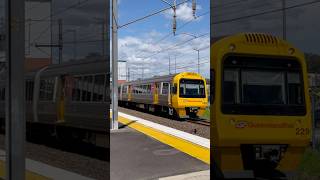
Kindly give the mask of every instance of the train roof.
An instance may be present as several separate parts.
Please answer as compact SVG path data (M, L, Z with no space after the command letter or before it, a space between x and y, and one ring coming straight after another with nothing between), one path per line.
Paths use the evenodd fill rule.
M123 83L124 84L141 84L153 82L161 82L170 81L176 76L180 74L189 73L191 72L180 72L182 73L178 73L167 75L159 76L155 76L151 78L141 80L137 80ZM201 76L200 74L197 75Z
M109 73L109 69L110 67L108 61L99 59L95 59L97 60L86 60L69 62L60 64L56 64L50 65L40 69L30 72L25 75L28 77L33 76L42 69L43 69L42 75L40 76L45 77L61 75L68 75L89 74L98 74L102 73L106 74Z
M176 73L174 74L159 76L155 76L151 78L141 80L141 79L139 80L131 81L123 83L124 84L133 84L140 83L140 84L152 82L157 81L166 81L174 78L175 76L179 74L180 73Z

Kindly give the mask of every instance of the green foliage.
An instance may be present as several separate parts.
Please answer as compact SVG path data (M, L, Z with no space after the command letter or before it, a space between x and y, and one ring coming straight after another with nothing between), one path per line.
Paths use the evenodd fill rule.
M208 120L210 120L210 107L208 107L205 112L203 116L201 117Z
M307 149L302 159L299 169L300 174L299 179L320 179L320 152L311 149Z

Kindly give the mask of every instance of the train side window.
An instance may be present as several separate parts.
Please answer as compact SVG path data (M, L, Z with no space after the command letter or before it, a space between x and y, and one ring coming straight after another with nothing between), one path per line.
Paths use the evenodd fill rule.
M95 101L99 102L103 101L104 84L105 80L105 76L103 75L96 75L94 79L95 79L94 82L93 95L92 100Z
M107 102L111 102L111 90L112 86L110 84L110 74L105 74L105 78L104 89L104 94L105 92L104 97L104 101Z
M3 101L5 100L5 88L0 88L0 100Z
M239 93L238 95L239 89L238 91L239 85L239 74L238 70L226 70L224 71L224 75L223 88L224 86L223 93L223 102L229 104L235 104L239 103Z
M171 89L172 93L173 94L177 94L177 83L174 83L174 86L172 86L172 91Z
M72 101L80 101L81 99L81 77L75 77L74 80L74 84L72 92Z
M82 93L82 101L91 101L92 89L92 76L86 76L83 78L82 89L81 87Z
M167 95L169 90L169 83L165 82L163 82L162 85L162 89L161 94L163 95Z
M50 79L42 79L44 80L40 80L39 98L40 101L49 101L53 100L54 83L54 80Z
M33 97L34 83L33 81L27 81L26 84L26 100L28 101L32 101Z
M122 94L127 94L128 88L127 84L126 86L125 84L122 89Z

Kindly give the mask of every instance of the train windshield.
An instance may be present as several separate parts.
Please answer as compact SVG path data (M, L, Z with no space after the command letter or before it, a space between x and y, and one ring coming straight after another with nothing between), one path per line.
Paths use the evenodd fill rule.
M183 98L205 98L205 90L204 81L202 80L183 79L182 79L180 81L180 85L179 96Z
M223 84L223 98L222 109L224 113L239 114L259 114L266 115L270 114L285 115L304 115L306 110L305 109L302 72L300 64L294 60L266 58L238 57L232 56L234 57L229 57L224 61Z

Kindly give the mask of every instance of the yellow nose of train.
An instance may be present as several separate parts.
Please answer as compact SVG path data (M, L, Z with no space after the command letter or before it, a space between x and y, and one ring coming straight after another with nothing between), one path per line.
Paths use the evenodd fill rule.
M229 36L212 43L211 50L211 107L211 147L213 151L211 158L217 176L230 177L236 177L240 174L250 176L278 171L285 175L294 172L299 165L301 157L310 141L311 133L311 120L306 63L303 54L297 49L285 41L270 35L251 33Z

